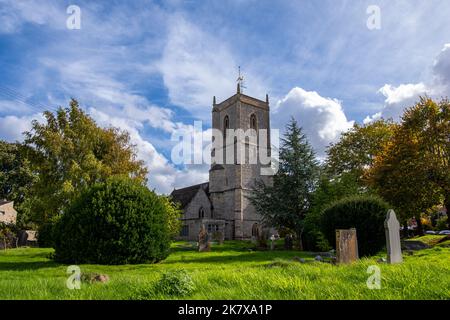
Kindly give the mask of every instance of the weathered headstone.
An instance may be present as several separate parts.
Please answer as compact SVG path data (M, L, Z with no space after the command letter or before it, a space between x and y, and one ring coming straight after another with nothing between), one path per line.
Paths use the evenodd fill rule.
M293 248L293 238L291 234L287 234L284 239L284 248L287 250L292 250Z
M394 210L389 210L386 219L384 223L385 228L386 240L387 256L388 254L387 262L391 264L400 263L403 261L401 248L400 233L400 224L396 217Z
M257 243L257 247L261 249L266 249L267 247L267 243L269 232L267 229L263 229L259 231L258 236Z
M358 249L356 229L353 228L348 230L336 230L336 255L337 253L336 261L340 264L344 264L351 263L359 259L358 253Z
M219 245L222 245L224 241L224 236L222 232L221 231L217 231L213 233L212 237L214 241L218 242Z
M203 224L198 235L198 251L201 252L206 252L210 251L211 247L210 246L210 242L209 235L204 225Z

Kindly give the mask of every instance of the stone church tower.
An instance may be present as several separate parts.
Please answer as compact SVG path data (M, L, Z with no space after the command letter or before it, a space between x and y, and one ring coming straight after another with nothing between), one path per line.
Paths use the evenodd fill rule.
M216 156L219 161L223 158L222 164L212 163L209 175L209 191L213 209L214 218L225 220L225 238L230 239L248 239L252 237L252 233L261 220L247 197L250 193L256 179L267 179L267 176L261 176L261 166L258 155L261 151L270 156L270 124L268 95L265 101L256 99L241 93L239 83L237 93L223 102L216 104L214 99L212 114L212 127L222 132L224 136L224 143L220 146L213 141L212 157ZM227 137L227 128L235 131L240 129L244 132L250 129L254 129L254 136L250 138L244 135L240 136ZM265 142L258 138L261 129L267 130ZM231 161L226 156L227 148L233 152ZM217 156L218 149L222 147L222 156ZM255 157L256 161L250 162L250 153ZM238 153L240 148L246 152Z
M268 95L265 101L248 96L242 93L238 84L237 93L221 103L217 103L214 96L212 112L212 128L220 131L220 135L213 137L212 146L212 162L209 174L209 182L181 189L175 189L171 195L174 200L179 202L183 211L183 228L179 239L195 241L199 231L203 225L212 235L219 234L227 240L252 239L261 228L261 219L247 197L251 192L256 179L261 179L267 183L270 183L271 176L261 175L262 169L272 166L266 160L271 157L270 142L270 113ZM259 154L264 154L267 158L261 162ZM232 156L227 158L228 150L232 150ZM243 135L235 134L240 128ZM255 161L251 161L251 155Z

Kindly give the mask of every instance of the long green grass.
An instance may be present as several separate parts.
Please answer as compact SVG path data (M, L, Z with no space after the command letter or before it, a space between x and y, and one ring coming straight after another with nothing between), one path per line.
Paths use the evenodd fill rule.
M142 264L138 265L107 266L101 265L80 265L81 271L106 274L110 277L110 282L89 284L83 282L80 290L70 290L66 288L67 266L56 263L48 258L53 249L24 248L20 249L11 249L0 253L0 299L189 299L450 299L450 248L436 247L432 249L416 252L412 256L404 255L405 261L399 265L389 265L377 262L379 257L365 258L351 265L337 266L327 263L314 262L314 254L291 251L252 251L250 242L226 242L223 246L215 245L209 253L198 253L192 244L178 242L173 245L171 255L163 262L153 265ZM156 293L153 289L163 273L183 269L191 276L196 289L187 296L169 296ZM368 290L366 283L369 276L367 270L370 265L378 265L381 270L381 290ZM293 257L305 258L306 263L294 262Z

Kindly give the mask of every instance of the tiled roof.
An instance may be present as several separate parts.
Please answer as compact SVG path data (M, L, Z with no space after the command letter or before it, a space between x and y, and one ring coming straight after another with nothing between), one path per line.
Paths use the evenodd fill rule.
M13 201L3 200L5 199L1 200L0 201L0 206L8 203L11 203Z
M195 196L199 190L199 189L203 189L206 193L208 196L209 192L209 183L202 183L204 184L200 184L188 187L181 189L175 189L171 194L172 197L174 201L178 202L181 204L181 208L184 209L191 201Z

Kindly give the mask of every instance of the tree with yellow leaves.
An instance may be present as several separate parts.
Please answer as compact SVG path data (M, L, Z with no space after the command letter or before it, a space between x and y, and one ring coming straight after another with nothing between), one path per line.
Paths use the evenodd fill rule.
M420 214L432 206L442 201L449 209L449 143L450 131L449 127L450 119L449 104L447 100L442 100L439 104L427 97L423 97L415 106L406 110L400 123L396 128L392 139L387 142L375 158L373 166L366 170L365 177L367 182L386 200L395 207L404 223L408 218L415 217L418 222L419 232L422 232L420 221Z

